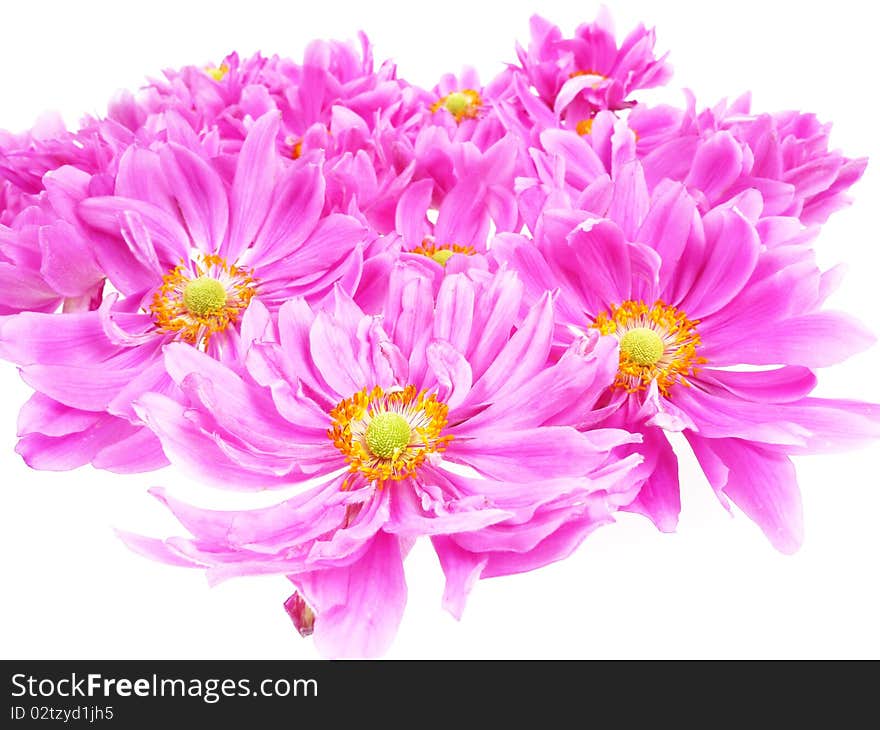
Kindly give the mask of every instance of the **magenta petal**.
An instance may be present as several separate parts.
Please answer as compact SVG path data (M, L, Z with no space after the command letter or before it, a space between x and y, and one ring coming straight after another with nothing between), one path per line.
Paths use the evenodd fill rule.
M493 432L484 430L475 435L452 440L445 456L453 461L462 462L493 479L516 482L524 482L585 475L595 464L595 449L587 436L567 427L545 427L508 432Z
M566 161L566 177L574 184L581 188L585 188L596 179L602 177L606 172L604 165L586 140L574 132L560 129L547 129L541 133L540 138L542 144L549 153L559 155Z
M445 576L446 580L442 601L443 608L460 621L468 595L478 580L488 561L488 556L473 553L462 548L451 538L441 535L434 535L431 539Z
M523 324L508 341L485 372L475 382L467 401L470 406L488 402L499 397L503 393L512 391L543 368L549 355L553 329L553 306L551 296L545 295L530 310Z
M147 202L166 210L173 210L173 203L161 166L158 154L153 151L134 145L126 150L119 161L119 171L116 178L114 196Z
M291 577L315 613L314 640L319 651L328 658L359 657L373 657L383 654L390 646L395 636L405 607L407 595L400 544L396 537L380 532L372 541L369 548L359 560L350 566L316 571Z
M671 280L679 261L684 253L690 233L696 208L695 203L682 185L669 182L661 184L654 192L651 206L638 233L637 240L650 246L659 254L661 261L659 279L659 291L664 291Z
M147 392L134 407L138 415L160 440L164 451L173 462L185 472L202 481L208 480L226 489L259 489L287 485L297 482L296 478L287 479L242 467L231 460L220 446L220 442L202 429L188 417L188 409L170 398Z
M49 436L39 433L30 433L23 436L15 449L31 468L52 471L66 471L88 464L105 448L137 432L139 429L122 420L106 414L95 413L92 425L85 429L60 436Z
M444 277L436 298L434 325L434 335L437 339L446 341L456 350L461 353L466 353L469 348L474 318L475 290L473 282L465 276L452 275Z
M800 399L812 391L817 381L815 374L807 368L794 366L787 366L770 370L741 372L710 369L706 369L701 372L701 378L720 383L725 389L746 400L774 403L786 403Z
M135 270L145 264L141 257L147 256L160 262L158 266L154 263L149 269L153 275L152 285L156 284L168 268L178 265L181 259L188 258L191 245L188 235L180 223L165 209L144 201L119 197L94 197L83 201L79 208L80 215L92 226L109 234L114 242L123 235L129 234L131 216L135 214L146 233L140 242L127 240L128 250L136 262L126 267ZM126 260L115 250L112 261L119 260L118 266L122 266ZM99 248L99 252L109 253L110 243ZM116 248L123 248L120 243ZM129 276L134 274L126 271Z
M20 409L18 417L17 433L20 437L33 432L38 432L44 435L55 437L83 431L93 425L100 416L94 412L75 409L58 402L41 393L34 393L31 397Z
M92 290L104 277L96 262L87 241L69 224L61 219L52 225L40 228L39 238L42 260L40 273L49 285L60 294L66 297L78 297Z
M456 244L483 248L489 229L489 215L484 201L485 193L484 184L479 179L472 177L459 182L445 198L440 207L434 233L437 244Z
M347 331L336 321L323 312L318 312L309 334L310 351L315 368L334 392L343 397L348 397L362 388L363 384L371 381L370 373L364 371L357 359L352 335L355 333Z
M209 253L217 253L226 237L229 215L227 194L222 180L206 161L187 149L175 143L169 143L160 150L161 165L188 229L193 242L197 248Z
M280 115L275 110L261 116L250 130L239 153L230 197L231 219L228 243L223 254L229 261L235 261L254 239L269 210L275 181L275 174L279 164L276 140L280 124Z
M728 342L722 348L714 349L710 342L704 350L705 356L718 365L733 364L772 365L787 363L809 367L827 367L841 362L872 345L876 340L875 336L851 316L840 312L824 311L774 322L772 327L741 329L741 339L735 342Z
M691 319L699 319L719 310L726 305L742 290L754 271L758 261L760 245L757 233L752 225L737 210L717 209L704 218L706 243L701 270L695 282L680 305Z
M256 238L249 263L256 267L265 266L281 259L299 249L316 227L324 204L325 182L319 168L313 164L291 168L282 176L269 199L273 203ZM325 264L330 264L339 257L325 260Z
M426 351L426 357L429 368L433 373L440 387L438 394L439 398L451 409L455 409L467 396L472 385L472 374L470 366L465 357L448 343L436 339L428 347Z
M800 494L797 484L794 468L789 458L737 439L704 439L689 434L689 439L701 464L707 459L718 459L727 469L726 479L710 479L713 487L728 496L751 519L756 522L776 549L789 554L797 551L803 540L803 514Z
M432 179L425 179L411 184L401 196L396 208L395 219L395 228L402 237L407 248L411 249L421 245L428 231L428 225L426 214L430 206L434 184Z
M393 491L390 497L390 513L388 523L384 529L396 535L417 538L424 535L445 534L476 531L515 516L512 512L496 508L484 497L457 499L450 499L446 492L448 485L445 478L435 470L423 475L421 485L399 484L400 488Z
M487 578L521 573L537 569L570 556L587 537L600 526L614 522L601 500L592 499L585 508L578 510L581 514L575 517L569 517L556 526L556 517L551 510L546 517L547 524L553 528L546 530L546 535L527 550L519 551L498 551L489 553L489 560L481 576Z
M91 463L95 468L121 474L145 473L160 469L170 464L162 449L159 439L148 428L141 427L125 438L120 438L120 433L115 441L98 452Z
M672 448L662 431L658 429L648 429L642 432L644 441L640 450L646 455L645 467L650 468L650 473L640 488L637 497L629 504L621 509L647 516L661 532L674 532L677 526L681 505L677 458Z
M742 173L743 155L741 147L728 131L719 131L700 145L695 156L689 173L685 182L690 187L696 188L712 201L718 201L724 193Z

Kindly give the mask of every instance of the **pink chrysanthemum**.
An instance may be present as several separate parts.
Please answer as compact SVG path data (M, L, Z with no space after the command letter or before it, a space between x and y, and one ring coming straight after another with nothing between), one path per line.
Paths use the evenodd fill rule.
M458 614L471 583L494 553L493 575L560 558L577 543L569 541L563 550L552 537L562 519L593 527L609 519L603 494L623 487L620 479L638 463L638 457L612 458L612 450L635 440L623 430L575 430L562 414L589 411L614 371L614 349L594 336L583 339L554 365L547 366L553 329L552 297L542 296L515 327L523 289L513 274L446 276L435 299L431 283L403 265L392 279L384 318L367 316L340 290L319 310L296 298L280 308L277 332L269 328L252 344L240 373L181 343L166 347L167 368L185 396L182 400L154 393L142 395L136 407L176 463L227 488L281 487L316 480L319 484L275 506L253 511L215 512L194 508L157 493L194 536L161 542L129 536L129 544L149 556L172 563L207 567L213 580L239 575L275 573L288 575L312 612L314 635L321 651L330 655L372 655L384 650L393 637L407 598L401 563L414 538L431 535L448 576L445 605ZM296 598L289 607L300 626L310 618ZM460 570L463 552L477 556L477 569ZM246 316L262 323L266 317L255 300Z
M540 219L535 244L519 236L501 236L493 248L494 255L519 271L532 295L560 287L557 340L564 345L575 331L596 330L614 339L619 349L619 371L596 416L604 423L643 433L644 485L629 509L647 514L662 530L674 529L679 511L678 462L663 432L683 432L722 502L729 498L760 525L775 547L788 553L798 548L803 533L800 500L790 455L850 447L880 435L880 407L870 404L810 397L816 381L813 369L837 363L873 342L873 337L847 315L820 309L839 279L834 272L821 273L802 241L803 228L796 219L759 219L761 197L754 189L702 215L684 186L667 180L649 194L638 160L620 161L601 216L583 211L546 211Z
M255 295L273 311L290 296L321 297L338 281L350 289L356 286L361 270L361 249L368 236L362 222L340 214L323 215L323 181L319 169L309 163L282 165L274 146L280 119L272 112L255 123L241 151L232 185L228 187L207 161L179 144L160 144L156 151L132 147L122 158L113 196L88 197L86 191L67 188L99 266L117 292L106 295L99 310L74 314L24 313L0 322L0 352L18 365L25 380L41 394L22 417L20 452L32 466L59 469L88 462L117 471L139 471L166 463L156 441L141 429L130 403L145 391L165 392L174 386L164 369L162 347L176 340L220 358L235 358L242 313ZM74 411L62 420L37 408L46 399L50 408ZM99 421L84 435L82 411ZM135 437L140 448L116 449L117 443ZM90 431L99 427L101 439Z
M589 120L600 110L618 110L631 107L636 103L628 97L634 90L662 85L670 76L672 71L665 62L665 56L658 59L654 54L655 33L640 26L633 30L618 47L610 17L604 9L594 23L579 25L572 38L565 38L558 27L538 16L531 18L532 40L527 50L517 47L522 72L537 92L539 98L557 114L576 120Z

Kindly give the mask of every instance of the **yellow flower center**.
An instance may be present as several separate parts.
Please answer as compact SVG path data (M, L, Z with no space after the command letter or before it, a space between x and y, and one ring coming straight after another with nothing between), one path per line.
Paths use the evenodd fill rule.
M444 107L452 114L456 116L462 115L470 104L470 100L468 96L461 92L455 92L445 97Z
M219 67L206 67L204 71L216 81L222 81L229 71L229 66L223 62Z
M628 301L612 306L610 314L603 312L597 316L592 326L605 335L614 335L619 341L619 367L613 386L631 392L645 391L652 381L656 381L661 394L668 396L672 387L679 383L687 387L699 364L705 363L706 359L696 354L701 341L695 325L699 322L689 320L684 313L658 300L652 307L643 302Z
M453 92L441 98L429 107L432 113L444 109L453 115L457 123L461 123L462 119L472 119L477 118L482 106L482 100L479 92L472 89L464 89L464 90Z
M429 239L424 239L422 244L410 250L410 253L420 254L429 258L441 265L445 267L450 258L455 254L461 254L471 256L476 254L476 249L471 246L464 246L457 244L444 244L438 245L434 243Z
M408 446L411 436L411 430L408 422L403 416L395 412L382 412L373 416L368 425L365 432L365 441L369 451L378 458L391 459L402 452Z
M638 365L645 366L655 365L663 355L665 350L664 342L658 332L647 327L636 327L625 332L619 342L620 350L629 360Z
M161 286L154 294L150 309L159 331L177 334L180 340L205 348L212 336L237 323L241 314L255 294L257 283L248 270L229 264L217 255L201 255L198 260L180 264L165 275Z
M449 259L453 256L454 252L449 249L439 249L429 256L436 262L445 267L445 266Z
M387 481L399 481L416 475L418 468L430 454L444 451L452 436L441 434L447 422L448 406L437 400L436 395L420 391L411 385L401 390L386 392L378 386L369 391L365 388L340 402L330 413L331 423L328 436L349 464L349 472L381 487ZM342 487L348 489L354 477L348 477Z
M227 301L227 294L223 283L213 278L202 276L186 284L183 291L183 299L184 305L192 315L204 316L216 313L223 309Z

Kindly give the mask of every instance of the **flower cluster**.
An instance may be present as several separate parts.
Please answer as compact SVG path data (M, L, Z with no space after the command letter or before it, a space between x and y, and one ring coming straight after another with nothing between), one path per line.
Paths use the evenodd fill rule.
M0 134L0 356L14 363L34 393L19 415L18 453L34 469L65 471L86 465L121 473L149 472L171 464L201 480L229 490L285 490L272 506L234 511L207 510L152 490L182 525L185 536L120 535L134 551L166 563L203 569L212 582L245 575L282 574L293 584L285 607L297 629L329 656L378 655L390 646L406 603L404 559L416 540L429 538L445 574L444 606L458 617L476 580L531 570L564 558L619 510L644 514L663 532L675 530L680 508L678 463L668 435L681 432L723 505L733 503L760 526L776 549L792 553L802 541L802 511L791 456L853 447L880 435L880 406L813 396L818 369L841 362L874 340L856 320L822 306L841 278L818 267L812 245L821 224L843 205L867 163L828 148L828 128L807 113L751 113L747 97L701 110L690 94L685 108L645 105L638 92L667 82L671 68L654 50L654 32L639 26L618 43L605 16L567 35L541 17L531 19L531 41L498 76L483 84L472 69L423 90L399 78L393 63L374 64L370 43L313 42L301 60L230 55L215 66L190 66L115 99L104 118L87 118L75 133L48 118L26 135Z

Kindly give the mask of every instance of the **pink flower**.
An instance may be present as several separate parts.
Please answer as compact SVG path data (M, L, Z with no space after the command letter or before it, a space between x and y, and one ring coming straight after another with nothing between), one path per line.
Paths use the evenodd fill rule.
M179 343L166 346L167 367L185 398L148 393L135 406L175 463L228 489L259 489L318 482L296 496L265 509L218 513L185 505L158 491L157 495L194 536L163 541L127 536L132 548L162 561L206 567L213 581L240 575L276 573L287 575L314 616L314 636L319 649L329 656L377 655L390 644L407 600L402 561L415 538L432 535L448 580L445 604L458 615L471 584L490 561L495 575L554 560L566 553L553 536L561 519L596 525L608 520L604 494L622 488L621 480L640 458L612 459L612 450L635 440L625 430L575 430L562 414L588 411L614 372L614 347L594 336L583 339L555 364L547 366L553 328L553 304L549 294L535 303L516 327L523 289L511 273L446 276L435 298L431 283L402 263L392 278L383 318L366 315L338 288L321 309L295 298L280 308L277 332L268 330L250 346L243 373ZM307 623L302 604L295 598L288 605L298 629ZM256 299L244 319L266 320Z
M518 230L521 226L513 187L517 161L517 145L513 137L504 137L481 154L472 142L456 143L452 188L445 194L438 194L436 181L428 178L409 183L396 202L394 231L384 237L385 250L376 252L365 264L363 277L355 298L365 311L379 312L386 297L387 282L392 268L400 257L409 260L413 259L432 278L439 281L445 274L459 272L474 268L489 270L489 263L485 256L493 232ZM436 213L436 219L432 222L430 213Z
M517 47L522 72L537 92L539 98L558 115L575 121L588 120L601 110L619 110L634 106L635 102L627 98L635 90L663 85L671 75L671 69L665 62L665 56L658 59L654 54L654 30L648 31L641 24L627 36L619 47L615 41L613 25L607 12L604 8L595 22L580 25L572 38L564 38L560 29L537 15L531 18L531 42L527 50Z
M683 432L722 503L732 500L763 529L774 546L787 553L796 550L802 539L801 503L790 455L821 452L853 446L880 435L880 407L865 403L811 397L816 380L813 370L836 363L869 345L875 339L847 315L820 309L839 280L835 272L820 273L809 250L801 244L804 228L794 219L759 219L760 195L753 189L700 216L697 203L682 184L665 181L649 195L639 161L620 159L603 217L577 210L546 211L539 221L536 243L509 234L496 239L492 254L519 272L533 298L559 286L557 342L563 347L579 331L597 330L613 339L620 350L617 376L595 415L602 423L643 433L643 487L628 509L648 515L663 530L675 529L679 507L677 461L664 433Z
M824 223L830 214L848 204L846 192L862 175L867 164L867 158L851 159L829 148L830 125L820 123L814 115L791 111L768 114L751 114L749 96L696 113L694 96L688 95L688 109L680 113L677 125L669 108L637 108L629 117L629 125L639 136L638 148L648 185L652 188L666 178L684 182L703 210L725 202L747 189L758 189L762 194L765 216L794 216L806 224Z
M337 214L323 216L323 179L317 167L306 163L282 166L274 145L280 119L272 112L253 125L239 156L232 184L228 187L209 163L178 143L160 144L155 151L132 146L122 158L114 195L88 197L88 176L68 169L59 184L80 219L100 268L118 293L106 295L99 310L74 314L21 313L0 323L0 354L20 366L23 378L51 403L36 399L20 424L24 438L20 448L30 464L40 467L47 458L55 469L80 463L84 455L62 439L80 437L83 418L99 418L105 439L87 442L103 449L89 457L95 466L138 471L166 463L157 442L142 428L130 404L145 391L167 392L174 387L163 366L162 347L178 340L218 358L233 359L242 339L254 336L239 329L242 313L255 295L272 311L291 296L322 297L339 281L350 290L359 281L366 230L355 218ZM114 446L130 438L151 445L153 457L144 461L144 449L121 451ZM45 436L53 437L68 463L47 452ZM56 409L56 403L73 410L61 420L38 406ZM109 463L100 455L108 445L114 447L114 460ZM59 221L60 235L77 230Z

